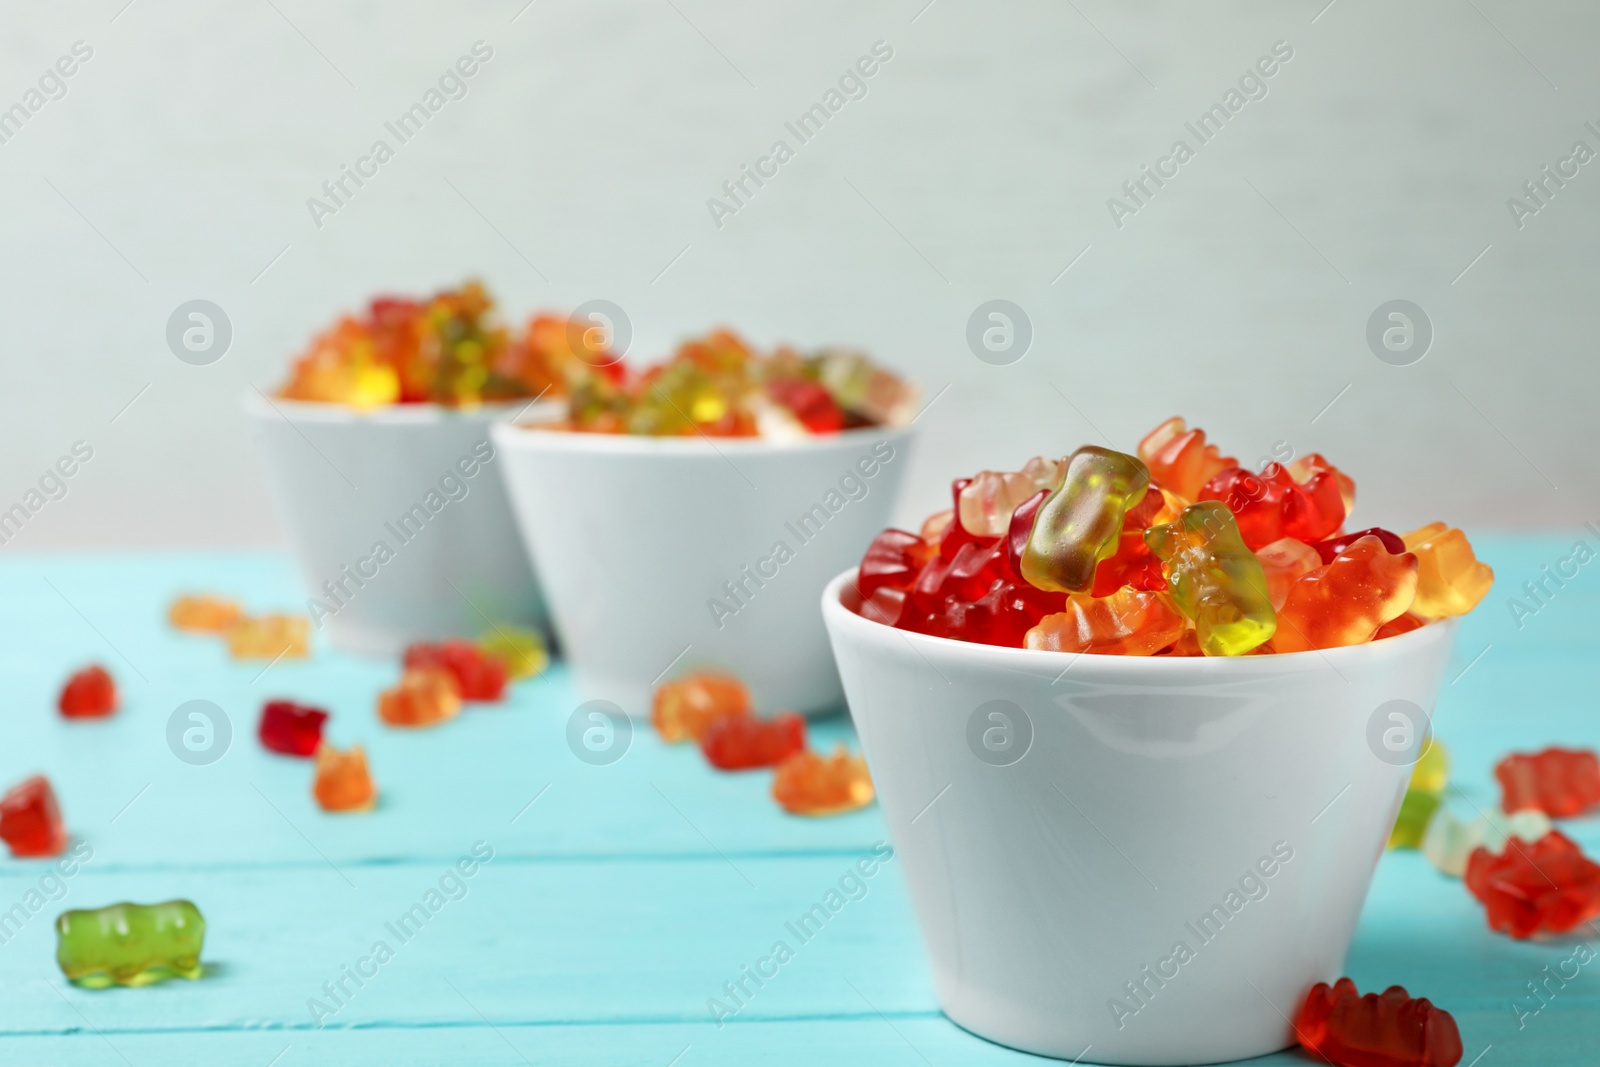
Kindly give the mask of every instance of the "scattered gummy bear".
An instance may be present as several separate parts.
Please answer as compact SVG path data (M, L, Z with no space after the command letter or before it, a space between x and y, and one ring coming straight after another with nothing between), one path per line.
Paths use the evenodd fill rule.
M404 665L408 670L423 667L436 667L445 670L455 679L457 690L463 699L477 701L499 701L504 694L507 672L504 663L477 645L461 639L452 639L435 644L419 643L409 646L404 653Z
M1537 753L1508 755L1495 766L1495 775L1502 788L1502 809L1510 813L1526 809L1536 809L1556 818L1577 816L1600 803L1600 761L1593 750L1574 750L1552 747Z
M820 817L839 814L863 807L872 802L875 793L865 760L858 755L850 755L841 743L832 755L825 757L809 748L797 753L778 766L772 785L772 796L787 811L794 814Z
M1425 833L1440 806L1442 795L1448 780L1449 758L1444 745L1435 738L1430 737L1422 754L1415 765L1388 843L1389 848L1420 849Z
M477 644L484 653L500 661L509 679L520 680L536 676L546 669L549 663L549 653L544 640L539 632L506 624L496 626L480 635Z
M64 975L71 981L94 989L116 984L139 987L169 976L197 979L202 973L200 960L206 924L197 907L185 899L150 905L121 903L94 910L70 910L60 914L55 923L58 938L57 961Z
M1332 986L1321 982L1312 988L1297 1012L1292 1026L1302 1046L1336 1067L1453 1067L1462 1059L1463 1047L1454 1018L1425 998L1412 999L1402 986L1390 986L1384 993L1360 995L1351 979L1342 977Z
M805 719L792 712L783 712L768 719L746 714L732 714L716 719L709 724L700 737L701 750L711 764L721 770L744 770L775 766L805 747L806 732Z
M58 698L58 707L61 714L69 718L102 717L111 715L117 707L117 695L115 683L111 675L100 665L96 664L77 671L68 680Z
M313 787L313 797L325 811L334 812L370 811L376 804L377 790L369 772L364 750L359 744L343 753L324 741L317 750Z
M1564 934L1600 916L1600 866L1585 857L1576 843L1554 829L1529 846L1511 841L1500 855L1480 846L1469 857L1462 881L1485 907L1489 928L1522 940L1538 934Z
M321 741L324 725L329 716L326 711L286 700L275 700L264 704L258 731L263 746L271 751L290 756L307 757L314 755Z
M237 601L207 594L179 596L169 607L169 624L180 630L224 635L244 616Z
M1424 855L1437 870L1452 877L1461 878L1471 854L1481 846L1496 856L1506 850L1511 839L1515 838L1526 844L1537 841L1553 829L1550 819L1540 811L1529 809L1509 815L1499 811L1487 812L1470 821L1459 820L1447 807L1441 807L1429 822L1421 846Z
M752 702L748 690L740 680L730 675L708 672L690 674L664 683L656 688L652 704L652 721L661 738L671 744L689 740L698 741L712 722L724 716L746 716L752 713Z
M423 727L435 725L457 715L462 708L462 700L455 675L443 666L418 666L405 669L397 687L379 694L378 717L390 726Z
M0 797L0 838L6 842L13 856L21 858L54 856L65 850L69 840L54 791L46 777L36 774L15 786Z
M261 616L240 618L227 632L230 652L234 658L255 658L272 660L280 657L301 658L309 655L310 619L302 615L269 614Z

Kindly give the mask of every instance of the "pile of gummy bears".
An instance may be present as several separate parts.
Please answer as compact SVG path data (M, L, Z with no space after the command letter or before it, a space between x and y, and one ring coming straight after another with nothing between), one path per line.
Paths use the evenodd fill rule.
M914 386L859 353L835 347L804 355L784 346L763 354L726 329L684 342L668 360L635 370L611 349L612 327L547 311L534 315L519 336L502 324L487 289L475 281L424 300L390 296L374 298L362 316L345 316L316 338L295 364L279 395L286 399L344 404L363 411L392 404L433 403L453 408L550 396L568 399L567 419L537 428L663 436L693 435L789 439L862 427L903 424L911 418L917 395Z
M887 529L870 544L857 572L861 615L901 629L980 643L1080 653L1183 656L1228 656L1323 649L1388 638L1470 610L1485 596L1494 578L1460 531L1436 522L1401 536L1384 529L1344 530L1355 496L1354 482L1316 453L1253 473L1173 417L1140 441L1136 456L1087 445L1060 461L1034 457L1018 472L984 471L953 484L954 507L931 516L917 533Z

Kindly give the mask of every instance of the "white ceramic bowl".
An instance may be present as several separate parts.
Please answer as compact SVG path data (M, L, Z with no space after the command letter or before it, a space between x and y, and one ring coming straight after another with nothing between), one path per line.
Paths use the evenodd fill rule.
M251 391L243 403L263 451L278 508L312 596L307 608L317 629L327 629L338 648L370 655L395 656L411 641L477 635L494 623L540 626L546 617L533 572L521 545L497 469L501 463L488 432L491 422L525 410L524 419L560 415L560 405L498 404L461 412L432 405L397 405L364 413L336 404L289 401Z
M1288 1021L1312 984L1338 978L1362 904L1410 774L1405 744L1406 701L1431 712L1457 627L1448 621L1371 644L1313 652L1231 659L1094 656L995 647L904 632L857 616L853 569L828 584L822 606L847 697L915 906L941 1007L956 1024L1001 1044L1044 1055L1118 1064L1200 1064L1259 1056L1295 1044Z
M830 577L855 560L887 522L908 461L911 435L909 428L870 428L788 442L753 439L661 438L524 429L503 423L493 430L514 511L541 576L555 626L578 688L586 698L610 700L634 716L648 713L651 689L658 680L708 666L730 669L748 684L759 709L813 712L838 707L843 697L815 600Z

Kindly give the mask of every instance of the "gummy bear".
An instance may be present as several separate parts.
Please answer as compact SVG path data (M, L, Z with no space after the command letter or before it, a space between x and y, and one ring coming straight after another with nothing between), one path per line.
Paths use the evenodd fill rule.
M1356 488L1353 480L1331 464L1320 453L1311 453L1292 462L1288 468L1291 476L1297 483L1304 484L1310 481L1316 474L1323 473L1330 475L1338 487L1346 516L1353 511L1356 495Z
M1054 488L1060 479L1063 463L1037 456L1030 459L1019 472L980 471L957 495L957 513L964 528L979 537L999 537L1007 532L1012 515L1017 506L1040 491Z
M1036 588L1057 592L1090 592L1099 562L1116 554L1126 512L1143 501L1151 477L1143 462L1134 457L1095 446L1083 446L1069 457L1061 481L1039 507L1021 559L1020 575Z
M1147 466L1151 478L1186 501L1195 501L1205 483L1222 470L1239 465L1236 458L1221 456L1216 446L1207 444L1204 430L1186 430L1185 419L1174 417L1161 424L1142 439L1137 446L1137 455Z
M381 692L378 703L378 717L389 725L404 727L423 727L435 725L457 715L462 708L462 700L455 674L443 666L426 665L405 668L397 688Z
M1387 552L1394 555L1400 555L1407 551L1406 543L1400 536L1381 528L1375 527L1351 533L1339 534L1310 546L1317 552L1322 564L1331 563L1340 554L1363 536L1373 536L1378 538Z
M490 655L479 646L465 640L451 639L436 644L416 643L405 649L403 660L405 668L434 667L446 670L455 679L457 690L463 699L477 701L498 701L503 697L506 683L506 667L500 660Z
M1268 596L1275 611L1281 609L1292 585L1299 578L1316 570L1324 564L1317 549L1293 538L1285 537L1271 542L1255 551L1265 574Z
M1600 916L1600 866L1585 857L1576 843L1554 829L1530 845L1510 843L1499 856L1482 847L1475 849L1468 860L1462 881L1485 907L1489 928L1522 940L1538 934L1563 934Z
M792 712L784 712L769 718L760 718L750 715L728 715L712 721L701 735L700 744L707 761L720 770L743 770L774 766L805 747L806 730L804 718Z
M499 661L509 679L518 680L533 677L543 672L549 664L549 652L540 632L510 625L497 625L478 637L478 647L487 655Z
M1270 463L1258 474L1237 466L1219 472L1202 487L1198 500L1221 500L1232 510L1246 546L1256 549L1284 537L1292 537L1309 545L1334 534L1344 519L1344 509L1337 482L1328 473L1318 473L1302 486L1294 481L1287 471L1276 463Z
M110 674L102 667L96 664L78 671L70 677L59 696L58 707L62 715L69 718L96 717L109 716L117 707L116 685Z
M906 425L914 415L919 392L915 385L878 365L860 353L832 347L807 358L807 366L858 424L881 425Z
M258 730L259 739L267 750L290 756L308 757L313 755L321 742L323 727L329 716L326 711L287 700L274 700L264 704Z
M1259 560L1244 544L1229 508L1215 500L1190 505L1174 523L1150 527L1143 535L1149 547L1167 564L1170 590L1180 611L1192 621L1202 653L1212 656L1245 654L1272 639L1278 623L1267 591L1267 582Z
M943 637L1013 647L1021 646L1025 634L1045 615L1062 609L1064 597L1037 589L1010 570L1004 545L997 540L966 541L951 559L936 555L926 564L911 589L897 625L902 628Z
M1384 624L1374 633L1373 640L1378 640L1407 633L1426 625L1426 621L1413 614L1407 612Z
M860 756L849 754L841 743L832 755L827 757L808 749L795 754L778 766L772 785L772 796L789 813L809 816L829 816L861 808L872 802L875 793L865 761Z
M1556 818L1577 816L1600 803L1600 761L1593 750L1575 750L1552 747L1536 754L1509 754L1495 766L1495 775L1502 788L1502 809L1510 813L1526 809L1536 809Z
M13 856L21 858L59 855L69 842L55 794L47 778L36 774L15 786L0 797L0 838L6 842Z
M1388 848L1416 849L1420 847L1426 831L1440 805L1443 792L1447 784L1449 763L1447 751L1441 742L1429 737L1422 754L1414 766L1410 780L1388 842Z
M857 588L864 600L868 600L880 587L908 588L916 579L923 566L933 554L933 549L923 537L892 528L883 531L874 538L863 556L857 575Z
M276 659L280 657L302 658L309 655L310 620L303 615L269 614L265 616L240 618L229 630L227 634L231 654L236 658Z
M1174 644L1186 632L1188 624L1165 591L1155 592L1124 588L1100 598L1082 594L1068 594L1065 612L1047 615L1025 635L1025 647L1032 649L1116 655L1151 655Z
M1477 560L1465 534L1436 521L1404 535L1404 545L1418 558L1418 586L1416 598L1411 610L1423 618L1439 618L1464 614L1477 605L1488 592L1493 582L1493 569Z
M203 973L200 961L206 924L197 907L185 899L150 905L120 903L93 910L77 909L66 911L56 918L57 962L67 979L89 988L104 988L111 985L141 986L172 976L195 979Z
M1279 617L1279 627L1272 647L1282 653L1337 647L1371 641L1379 627L1406 612L1414 598L1417 578L1416 558L1410 554L1394 555L1387 552L1379 538L1370 535L1359 539L1332 562L1293 582Z
M363 747L358 744L343 753L324 741L315 752L316 760L312 790L314 798L326 812L370 811L376 804L377 791L369 772Z
M1120 533L1116 553L1098 563L1091 593L1093 597L1106 597L1125 587L1143 591L1166 590L1167 582L1160 559L1152 552L1144 540L1143 529L1125 529Z
M1331 987L1326 983L1315 984L1297 1012L1292 1026L1303 1047L1337 1067L1454 1067L1462 1058L1463 1048L1454 1018L1425 998L1412 999L1402 986L1390 986L1384 993L1360 995L1351 978L1341 978Z
M186 595L175 599L169 608L169 624L180 630L220 634L226 634L243 615L237 602L229 599L207 595Z
M1551 821L1540 811L1529 809L1509 815L1496 810L1484 813L1474 820L1464 821L1458 818L1446 807L1441 807L1429 822L1420 848L1432 865L1442 873L1458 878L1462 876L1471 853L1481 847L1495 855L1503 853L1512 837L1526 843L1535 842L1553 829Z
M692 740L698 742L711 723L725 716L749 716L752 711L752 701L748 690L740 680L730 675L702 671L662 683L655 691L652 703L652 721L661 738L669 744Z
M801 378L776 378L767 382L766 391L772 399L790 411L807 432L814 434L825 434L837 432L845 427L845 414L825 387L816 382Z

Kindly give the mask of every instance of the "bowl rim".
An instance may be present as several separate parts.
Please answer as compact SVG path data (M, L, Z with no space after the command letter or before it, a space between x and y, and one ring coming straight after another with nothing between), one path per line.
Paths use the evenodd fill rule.
M511 418L497 421L491 432L497 445L529 451L558 452L580 452L609 455L705 455L714 453L791 452L842 450L885 439L902 440L912 435L913 423L864 427L789 439L776 439L760 437L665 437L646 435L597 433L522 425Z
M907 641L911 650L924 657L934 656L1009 673L1050 673L1060 677L1080 664L1125 673L1155 674L1178 671L1226 672L1229 678L1245 678L1278 670L1320 665L1338 670L1340 664L1355 664L1372 656L1407 655L1428 642L1452 641L1460 620L1455 617L1439 619L1401 635L1355 645L1267 655L1223 657L1128 656L1029 649L979 643L903 630L866 618L845 604L846 594L854 592L854 580L859 568L851 568L832 578L822 592L822 614L831 632L849 633L871 642L895 633Z
M509 401L486 402L472 407L449 407L431 402L383 405L369 409L359 409L340 402L292 399L252 386L241 394L241 403L247 413L260 417L281 417L293 422L322 424L403 426L436 424L460 421L492 423L531 416L546 420L558 419L565 410L564 398L543 399L539 397Z

